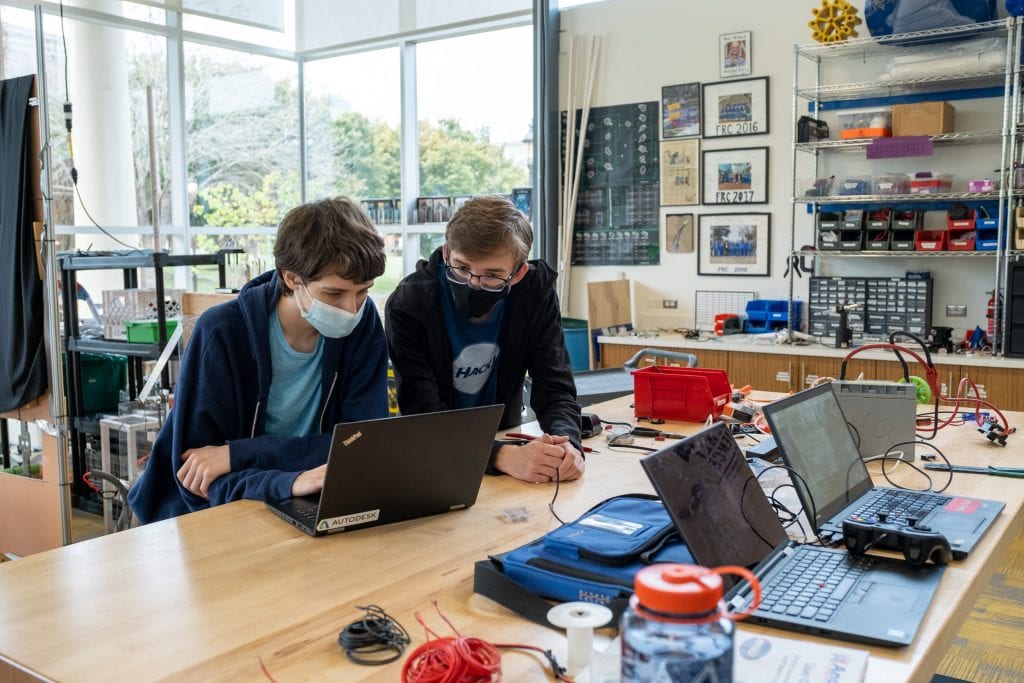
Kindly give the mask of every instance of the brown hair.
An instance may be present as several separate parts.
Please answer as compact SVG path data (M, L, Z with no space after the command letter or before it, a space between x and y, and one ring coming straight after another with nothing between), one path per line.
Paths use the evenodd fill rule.
M333 275L358 283L370 281L382 275L385 269L384 241L364 211L348 198L339 197L304 204L289 211L280 223L274 248L275 264L280 278L285 270L293 272L306 283ZM290 296L292 292L288 287L281 287L283 295Z
M471 258L479 258L509 252L515 257L517 266L528 259L533 242L533 231L528 219L508 198L498 195L483 195L471 199L462 205L447 224L445 238L448 248L459 252Z

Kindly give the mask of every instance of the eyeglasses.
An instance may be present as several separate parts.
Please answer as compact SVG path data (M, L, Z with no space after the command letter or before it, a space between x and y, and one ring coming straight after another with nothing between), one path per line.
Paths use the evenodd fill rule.
M515 276L515 270L509 276L504 278L492 275L478 275L465 268L454 266L448 263L445 263L447 279L451 282L464 285L470 285L475 278L480 289L492 292L499 292L504 290L510 286L511 282Z

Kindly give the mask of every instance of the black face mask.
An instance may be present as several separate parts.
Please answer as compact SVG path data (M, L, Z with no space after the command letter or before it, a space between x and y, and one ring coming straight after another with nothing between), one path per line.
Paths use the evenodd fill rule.
M495 292L474 288L466 284L449 283L452 294L453 301L456 307L462 314L471 319L480 318L488 313L502 300L508 295L508 288Z

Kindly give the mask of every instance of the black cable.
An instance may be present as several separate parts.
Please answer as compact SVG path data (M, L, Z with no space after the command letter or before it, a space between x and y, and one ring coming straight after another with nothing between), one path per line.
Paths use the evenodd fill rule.
M366 613L362 618L349 624L339 634L338 641L350 661L358 664L376 666L390 663L398 660L403 654L405 649L412 641L402 625L386 613L381 607L372 604L367 606L355 606ZM387 655L381 653L393 653Z
M70 101L68 55L65 32L64 11L64 4L63 0L60 0L59 6L60 16L61 34L63 46L64 60L65 94L67 101Z
M631 423L627 422L613 421L601 419L602 424L607 424L624 426L632 428L634 425Z
M952 466L946 455L935 445L926 441L917 439L895 443L882 455L882 475L890 485L897 489L915 491L923 493L942 493L950 486L953 476ZM900 457L890 455L897 447L910 444L920 444L931 448L938 454L947 466L948 478L946 483L940 488L936 489L929 474L911 462L903 461ZM901 462L921 474L928 482L928 489L916 489L900 485L892 481L886 469L886 460L893 460Z
M94 219L88 211L80 194L78 187L77 181L73 183L74 191L79 200L80 205L83 211L96 228L100 230L101 232L114 241L130 250L132 252L143 253L143 251L122 241L106 230Z
M555 511L554 505L559 493L560 483L560 472L556 467L555 480L555 490L552 498L548 505L549 510L554 517L560 524L565 525L565 523Z

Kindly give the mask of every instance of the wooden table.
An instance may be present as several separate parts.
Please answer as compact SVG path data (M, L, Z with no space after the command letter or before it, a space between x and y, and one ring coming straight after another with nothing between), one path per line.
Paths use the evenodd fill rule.
M263 680L260 658L276 680L398 681L400 662L383 667L358 666L347 661L337 642L338 631L361 614L356 606L374 603L382 606L409 630L415 647L425 639L413 613L419 611L437 632L448 633L429 603L434 599L462 633L498 642L527 642L564 651L559 633L532 625L471 590L474 561L511 549L557 526L547 508L555 487L520 482L507 477L485 477L476 507L450 514L314 539L287 525L258 502L243 501L0 564L0 681L43 679L62 680ZM1011 540L1024 524L1024 480L957 474L950 490L959 494L1004 500L1007 508L968 560L950 566L913 646L901 649L871 648L868 681L929 680ZM562 484L555 506L562 519L572 519L600 500L619 493L652 490L638 462L641 452L611 452L598 436L583 480ZM955 463L1024 465L1024 451L1014 435L1007 449L991 446L970 426L943 429L939 440ZM503 660L504 680L548 680L540 660L529 654L506 653ZM618 399L595 408L605 418L629 415L629 399ZM525 505L534 515L526 522L503 522L501 509ZM666 429L694 431L697 425L667 425ZM786 636L786 631L759 629L768 634ZM1013 424L1021 425L1024 416L1012 413Z

